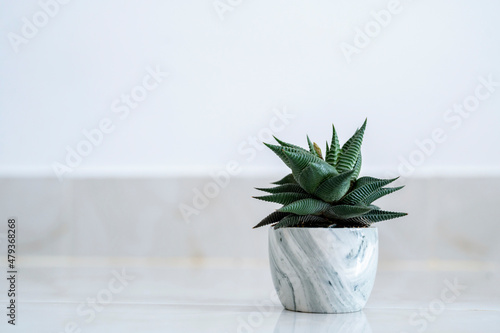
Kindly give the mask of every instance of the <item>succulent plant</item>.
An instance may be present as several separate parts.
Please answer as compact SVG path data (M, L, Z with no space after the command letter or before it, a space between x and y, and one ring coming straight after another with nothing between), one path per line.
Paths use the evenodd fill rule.
M384 187L397 179L379 179L371 177L358 177L361 169L361 146L366 126L366 121L341 148L334 125L331 143L326 145L326 151L324 159L320 147L307 137L309 150L282 141L275 137L279 145L265 144L290 168L292 172L280 180L272 183L278 186L270 188L256 188L270 194L253 198L281 204L284 206L262 219L254 228L272 224L275 228L292 227L368 227L373 223L400 217L407 215L406 213L385 211L372 204L376 200L386 195L399 190L403 187Z

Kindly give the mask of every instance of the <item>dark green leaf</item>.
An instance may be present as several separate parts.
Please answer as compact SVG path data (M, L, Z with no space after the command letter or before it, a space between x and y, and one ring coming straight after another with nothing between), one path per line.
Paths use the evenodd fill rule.
M356 163L353 168L354 172L352 176L351 175L351 180L356 180L356 179L359 175L361 169L362 159L361 153L359 153Z
M277 137L273 136L276 141L282 146L285 147L293 148L304 151L308 152L307 151L307 150L299 146L288 143L278 139Z
M271 213L255 226L253 227L254 229L262 226L278 222L279 221L290 214L277 211Z
M337 175L336 170L325 162L321 163L316 163L314 162L309 164L306 168L305 167L297 178L297 180L301 187L305 189L309 193L314 193L318 186L326 179Z
M310 198L305 198L307 199L302 199L286 205L278 210L282 212L292 213L298 215L316 215L321 213L331 207L331 205L323 201Z
M309 215L301 216L291 214L284 218L275 225L274 226L275 229L287 227L295 227L318 228L327 227L331 225L332 223L326 219L318 216L313 215Z
M257 196L253 198L261 200L265 201L272 202L273 202L285 205L287 205L295 201L307 198L311 198L309 194L299 193L279 193L270 195L262 196Z
M272 184L278 185L291 184L298 184L292 174L288 174L288 175L278 181L271 183Z
M362 216L363 218L367 219L372 222L378 222L382 221L396 218L408 215L407 213L395 212L386 211L378 210L374 210Z
M351 183L351 177L354 171L350 170L343 173L339 175L328 178L319 185L314 193L316 196L327 202L332 202L340 200L348 191Z
M363 124L348 141L342 148L337 165L337 171L342 172L353 169L359 155L362 143L367 121L365 120Z
M379 180L367 183L361 186L356 188L347 194L341 201L342 203L351 204L356 204L364 202L367 198L377 190L382 187L394 181L396 179L390 179L386 180Z
M325 156L325 161L331 165L335 167L337 166L338 159L340 152L340 146L337 134L334 126L332 123L332 131L333 129L331 145L329 149L327 149L327 152ZM328 148L328 144L327 142L327 146Z
M320 154L319 156L318 153L315 148L313 143L307 135L307 140L309 148L309 150L311 153L319 158L322 158Z
M297 151L293 151L289 148L282 148L284 153L287 158L289 162L289 166L291 169L293 174L298 182L298 177L304 169L312 163L316 163L323 164L331 168L333 173L337 171L330 166L324 161L315 155L308 152L306 153Z
M367 197L365 198L364 203L366 204L370 204L374 201L386 195L394 192L399 190L403 188L405 186L401 186L399 187L385 188L381 188L375 191Z
M255 188L258 190L270 193L280 193L287 192L302 193L306 193L305 191L300 185L296 184L282 184L284 185L277 186L273 188Z

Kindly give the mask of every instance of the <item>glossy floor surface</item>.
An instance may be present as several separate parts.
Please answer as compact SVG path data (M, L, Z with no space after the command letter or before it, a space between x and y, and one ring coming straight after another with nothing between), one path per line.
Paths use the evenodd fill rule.
M216 259L202 261L163 259L144 260L121 258L110 260L96 260L88 258L19 258L18 290L16 328L6 324L6 316L0 324L1 332L224 332L441 332L500 332L500 267L495 263L453 262L394 262L380 265L373 292L363 312L335 315L296 313L284 310L277 300L266 263L259 261ZM6 293L2 291L0 300L3 309L7 303ZM8 285L2 281L0 287L5 291Z

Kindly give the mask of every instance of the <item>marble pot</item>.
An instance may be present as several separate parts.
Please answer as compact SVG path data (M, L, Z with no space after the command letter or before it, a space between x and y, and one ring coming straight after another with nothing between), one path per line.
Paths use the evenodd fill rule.
M269 228L269 253L272 279L279 298L285 309L302 312L323 313L342 313L359 311L365 306L373 286L377 269L378 255L378 233L376 228L283 228L277 229Z

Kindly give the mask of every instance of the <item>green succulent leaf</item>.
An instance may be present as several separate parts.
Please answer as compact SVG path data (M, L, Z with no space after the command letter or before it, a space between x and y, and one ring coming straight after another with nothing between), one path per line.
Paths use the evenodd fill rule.
M270 193L280 193L287 192L302 193L306 193L306 192L300 185L296 184L284 184L271 188L255 188L258 190Z
M275 223L281 220L285 217L291 214L287 213L285 213L277 211L276 211L272 213L271 213L255 226L253 227L254 229L266 225L270 224Z
M368 220L373 223L382 221L396 218L408 215L407 213L378 210L373 210L368 213L362 216L364 218Z
M337 170L340 172L353 169L354 165L355 165L359 155L362 143L367 121L365 120L363 124L348 141L344 145L340 153L337 165Z
M317 150L315 148L314 143L310 140L309 136L307 136L307 140L309 148L310 153L311 153L319 158L323 159L322 158L321 154L318 154Z
M387 185L396 179L388 179L386 180L378 180L366 183L364 185L357 187L346 195L341 201L343 203L355 205L354 204L362 203L372 194L377 190L382 187Z
M336 130L335 131L335 127L332 123L332 131L333 129L331 144L329 150L328 147L328 142L327 145L327 152L325 156L325 161L331 165L335 167L337 166L338 159L340 152L340 146L339 141Z
M282 212L292 213L298 215L316 215L320 214L331 207L331 205L323 201L311 198L305 198L307 199L302 199L286 205L278 210Z
M330 177L324 180L317 188L313 194L318 197L327 202L332 202L340 200L347 192L350 188L352 175L355 170L351 170L342 173L336 176Z
M320 227L324 228L359 227L368 227L373 223L408 215L405 213L384 211L372 203L382 197L401 189L403 187L384 187L397 179L380 179L372 177L362 177L358 179L361 169L362 162L361 147L367 123L366 119L362 124L341 148L335 127L332 124L332 137L331 142L327 141L324 155L318 145L307 136L308 149L285 142L274 137L279 145L266 144L291 170L290 174L273 183L275 187L256 189L268 193L255 199L282 204L281 208L270 214L257 224L254 228L269 224L276 228L293 227Z
M314 154L315 154L315 150L313 144L313 143L310 139L308 135L306 136L309 148L309 151Z
M267 147L271 149L287 166L291 168L291 164L288 157L285 153L284 151L284 147L270 144L264 143Z
M298 184L293 176L293 174L288 174L288 175L277 181L270 183L273 184L277 185L292 184Z
M356 163L353 168L354 172L351 177L351 180L356 180L359 175L360 171L361 171L362 159L361 153L360 152L356 161Z
M386 195L397 191L403 188L405 186L399 186L401 187L381 188L375 191L367 197L365 198L364 203L368 205L375 201L376 200Z
M321 159L315 155L308 152L306 153L290 150L292 149L282 148L285 155L289 161L289 165L296 180L299 181L299 177L303 170L308 167L311 163L315 163L322 164L326 167L330 168L331 171L336 173L336 170Z
M274 227L275 229L287 227L317 227L315 228L324 227L328 227L333 223L328 220L319 216L311 215L300 216L291 214L287 216L277 223Z
M325 213L326 217L335 218L347 219L360 216L369 212L372 211L372 208L368 206L354 205L334 205L329 208Z
M386 184L388 184L398 179L400 177L398 177L391 179L382 179L371 177L362 177L358 179L357 179L354 185L353 189L356 189L368 184L378 182L390 180L390 182Z
M287 192L283 193L278 193L270 195L262 196L257 196L253 198L269 202L273 202L285 205L287 205L299 200L303 199L310 198L310 194L298 193Z
M297 178L299 185L309 193L314 193L318 186L326 179L333 176L336 176L337 174L336 170L325 162L321 163L317 163L313 162L308 165L300 174Z
M299 146L288 143L281 140L274 136L273 137L281 146L286 147L292 148L300 150L307 152L307 150Z

